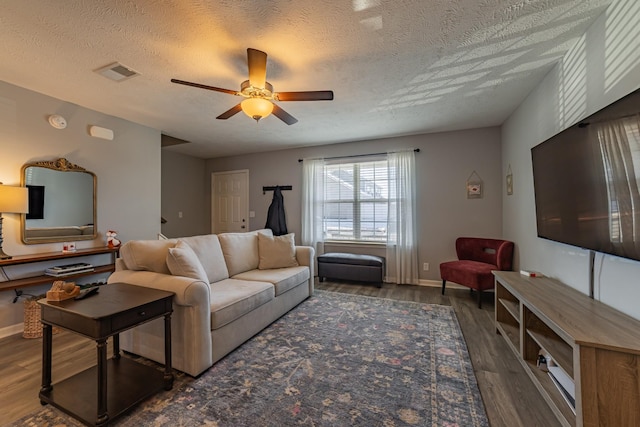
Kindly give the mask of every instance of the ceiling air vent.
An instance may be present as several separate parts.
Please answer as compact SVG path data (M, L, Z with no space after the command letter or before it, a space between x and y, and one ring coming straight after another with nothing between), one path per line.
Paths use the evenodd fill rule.
M139 75L139 73L132 69L122 64L116 62L96 70L94 71L100 74L109 79L119 82Z

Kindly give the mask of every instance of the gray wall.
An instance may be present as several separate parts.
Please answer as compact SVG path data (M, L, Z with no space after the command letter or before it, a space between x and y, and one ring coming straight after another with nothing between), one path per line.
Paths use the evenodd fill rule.
M0 181L8 185L20 185L20 171L23 164L40 160L53 160L62 157L97 174L97 229L99 236L95 241L77 241L77 248L106 246L105 232L110 229L117 230L122 240L155 238L160 229L160 131L107 115L2 82L0 83ZM3 247L6 252L13 255L61 251L62 244L25 245L21 243L19 215L5 213L3 228ZM0 292L0 336L21 331L13 328L23 321L22 304L12 304L13 291ZM113 142L91 137L87 131L89 124L113 129L115 136ZM67 119L68 127L59 131L48 124L47 119L50 114L61 114ZM40 293L50 286L27 288L25 292ZM10 275L22 274L21 269L5 268Z
M510 164L514 175L514 195L504 197L504 236L517 242L516 266L539 271L548 276L556 278L586 294L589 288L589 272L590 266L588 252L578 248L537 238L533 181L530 149L553 135L640 87L640 27L638 23L640 4L637 0L621 0L614 2L590 28L581 40L545 78L534 90L502 127L503 154L502 159L503 175ZM640 282L640 262L596 253L595 266L595 297L603 302L640 319Z
M420 271L421 280L439 280L438 264L443 261L455 259L454 239L463 235L491 237L501 237L502 227L502 194L504 187L501 171L501 149L499 128L485 128L462 131L411 136L278 151L265 153L210 159L206 163L208 203L210 202L210 174L216 172L249 169L250 211L255 211L255 218L250 218L250 230L264 227L268 210L272 197L272 192L262 193L262 186L292 185L294 190L283 192L289 232L295 232L298 243L301 229L301 198L302 166L298 159L308 157L330 157L391 151L403 148L418 148L422 151L416 154L418 201L419 260L430 264L430 271ZM466 199L466 180L475 169L484 182L484 197L480 199ZM341 248L348 252L384 253L384 250L356 248Z
M163 234L168 237L182 237L210 233L209 207L206 202L208 196L205 184L208 178L205 173L205 160L174 152L163 148L161 157L162 179L162 195L161 208L162 216L168 221L160 227Z

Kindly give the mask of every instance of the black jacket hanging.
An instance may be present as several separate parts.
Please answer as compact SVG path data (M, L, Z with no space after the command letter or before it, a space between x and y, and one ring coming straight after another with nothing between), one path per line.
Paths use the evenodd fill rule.
M267 219L265 227L271 229L276 237L277 236L288 234L287 230L283 198L280 187L276 186L273 193L273 199L268 211Z

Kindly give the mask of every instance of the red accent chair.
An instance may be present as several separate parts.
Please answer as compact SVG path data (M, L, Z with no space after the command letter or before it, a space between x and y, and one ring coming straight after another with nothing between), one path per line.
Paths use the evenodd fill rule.
M514 243L509 241L496 239L467 237L456 238L456 252L459 260L439 264L442 281L442 294L444 295L446 282L451 281L470 288L471 291L477 290L478 307L481 308L481 295L483 290L494 289L494 278L492 274L492 270L512 270Z

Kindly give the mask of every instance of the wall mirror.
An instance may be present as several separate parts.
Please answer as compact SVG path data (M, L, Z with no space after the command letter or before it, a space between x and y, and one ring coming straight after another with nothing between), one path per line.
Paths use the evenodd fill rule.
M42 161L25 164L22 168L21 184L29 189L29 213L21 215L21 231L22 241L26 244L38 244L43 243L87 240L91 240L97 237L96 211L96 201L97 179L95 174L62 158L52 161Z

